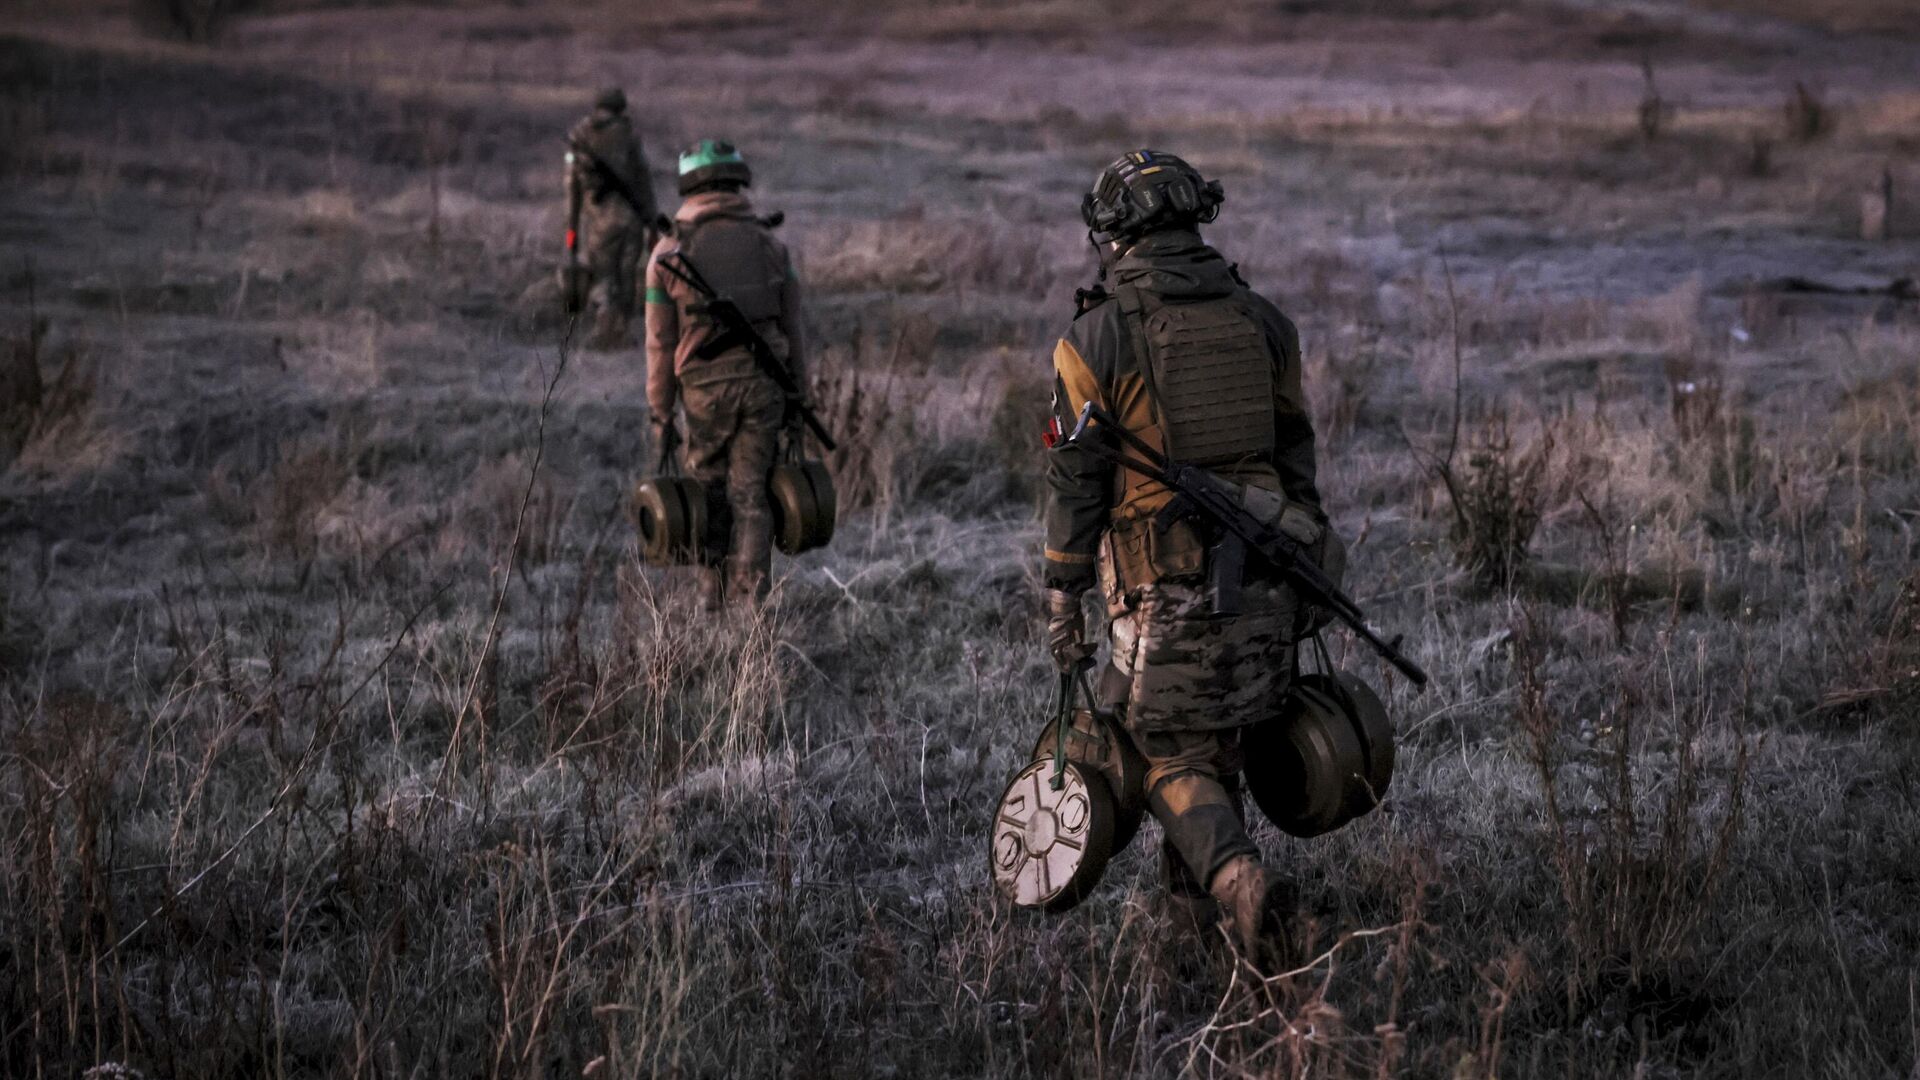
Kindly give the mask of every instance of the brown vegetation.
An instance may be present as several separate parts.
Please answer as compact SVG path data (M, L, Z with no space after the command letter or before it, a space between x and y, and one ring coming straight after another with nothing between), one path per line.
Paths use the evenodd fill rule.
M116 14L85 24L26 13L0 41L4 307L0 575L0 1076L196 1076L1908 1076L1914 1063L1920 670L1920 310L1885 284L1914 271L1911 246L1853 242L1858 179L1884 167L1920 95L1910 47L1715 21L1437 0L1416 5L1245 4L1216 27L1129 2L1101 25L1072 3L926 5L863 21L767 3L366 11L308 3L233 19L211 49L155 42ZM1044 718L1046 669L1035 635L1037 417L1049 389L1045 355L1092 263L1073 206L1091 172L1133 142L1172 145L1228 185L1214 239L1300 322L1329 503L1351 543L1355 594L1437 679L1419 696L1354 650L1342 658L1385 688L1401 736L1400 773L1381 812L1313 842L1257 833L1312 906L1308 963L1268 980L1182 938L1159 911L1151 828L1082 908L1055 918L1008 910L985 881L987 808ZM637 353L574 352L549 290L558 249L557 134L605 80L625 81L657 165L682 138L719 130L745 146L803 264L845 516L833 547L780 565L776 601L761 614L703 621L683 578L638 564L624 507L646 453ZM1818 142L1774 136L1794 84L1822 87ZM1645 57L1660 61L1658 138L1642 138ZM1791 275L1873 285L1862 292L1783 289Z

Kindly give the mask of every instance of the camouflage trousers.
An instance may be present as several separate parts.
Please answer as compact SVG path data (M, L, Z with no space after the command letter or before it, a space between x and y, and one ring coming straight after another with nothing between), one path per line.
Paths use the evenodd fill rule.
M1190 897L1206 896L1213 876L1230 860L1239 855L1260 856L1247 831L1240 792L1241 750L1239 729L1193 732L1128 733L1148 763L1146 783L1149 811L1163 828L1162 859L1167 887L1173 894Z
M600 347L624 347L631 342L630 322L635 311L640 269L648 253L648 231L628 210L589 205L582 214L582 232L592 284L586 301L592 316L593 342Z
M699 569L708 603L716 604L728 596L764 600L769 588L772 542L772 522L766 483L774 465L785 409L784 395L770 379L758 375L681 388L687 424L686 443L688 474L708 487L708 562Z
M1248 582L1241 615L1214 619L1204 587L1178 583L1150 583L1114 604L1109 626L1112 660L1107 697L1123 698L1127 732L1148 763L1146 786L1150 813L1162 824L1169 890L1181 895L1203 896L1215 873L1235 856L1259 854L1246 829L1240 796L1240 730L1279 711L1292 675L1296 600L1284 585Z

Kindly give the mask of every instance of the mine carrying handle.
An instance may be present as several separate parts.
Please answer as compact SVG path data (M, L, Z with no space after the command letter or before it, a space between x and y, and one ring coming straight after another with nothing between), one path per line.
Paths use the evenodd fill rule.
M703 298L694 310L711 317L721 331L694 351L701 360L710 359L734 348L744 346L760 369L776 383L808 428L828 452L837 451L837 443L814 410L804 400L805 395L790 371L733 300L718 294L683 251L657 260L659 265Z
M1369 624L1363 611L1322 572L1307 551L1295 540L1253 517L1207 470L1170 461L1096 403L1089 400L1081 412L1071 434L1059 445L1081 448L1110 463L1159 482L1184 499L1193 512L1235 537L1277 569L1309 604L1325 608L1418 687L1425 687L1430 680L1425 670L1398 649L1398 639L1387 641ZM1111 432L1127 447L1124 451L1102 441L1089 425Z
M1073 720L1073 714L1078 698L1083 698L1089 711L1097 713L1094 695L1087 674L1095 664L1090 656L1076 664L1073 670L1060 672L1054 719L1056 741L1053 773L1049 784L1056 792L1064 786L1065 772L1068 755L1066 746Z

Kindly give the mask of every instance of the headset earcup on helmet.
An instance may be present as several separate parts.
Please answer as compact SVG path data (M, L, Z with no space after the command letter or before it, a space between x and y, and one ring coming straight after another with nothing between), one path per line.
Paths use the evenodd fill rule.
M1114 240L1137 236L1158 227L1211 223L1225 197L1221 183L1205 179L1188 163L1174 155L1144 149L1127 154L1106 167L1082 202L1082 218L1089 228Z

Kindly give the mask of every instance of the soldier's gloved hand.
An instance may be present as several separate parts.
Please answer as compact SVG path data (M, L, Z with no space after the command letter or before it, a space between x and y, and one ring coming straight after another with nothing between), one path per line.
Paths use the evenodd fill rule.
M1069 673L1086 663L1096 651L1096 646L1085 641L1085 619L1080 592L1048 588L1045 593L1048 651L1058 670Z
M1347 554L1344 542L1332 526L1322 527L1318 542L1308 548L1316 564L1336 588L1344 588ZM1319 632L1333 621L1332 611L1322 606L1303 604L1295 631L1296 639L1303 639Z
M664 465L677 451L681 444L681 437L677 427L670 422L653 421L652 426L652 441L657 453L660 463Z
M1280 530L1296 542L1312 551L1319 545L1324 529L1317 517L1301 503L1289 501L1283 509L1277 524Z

